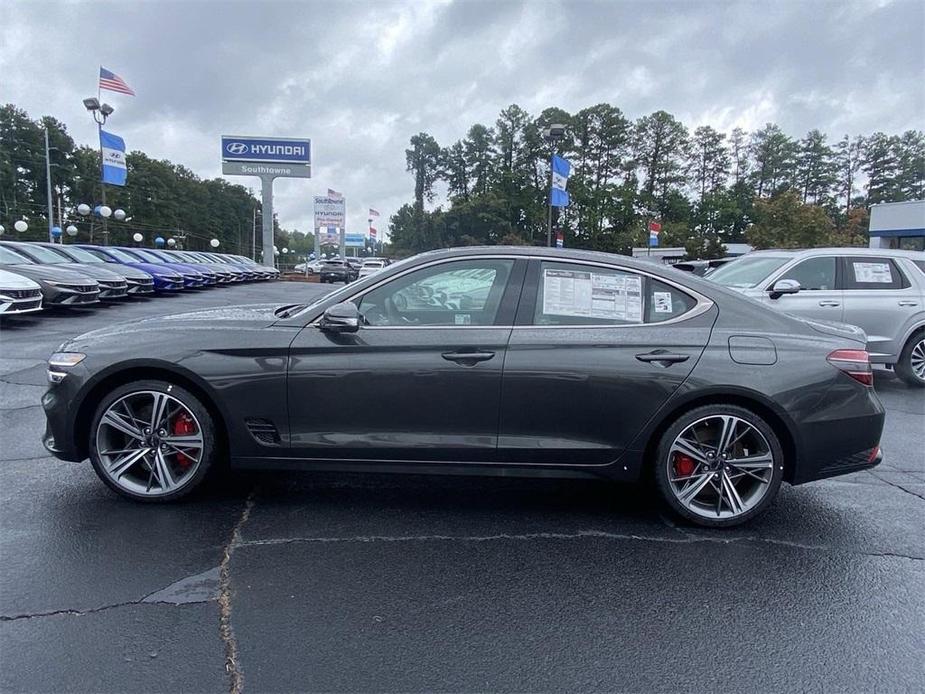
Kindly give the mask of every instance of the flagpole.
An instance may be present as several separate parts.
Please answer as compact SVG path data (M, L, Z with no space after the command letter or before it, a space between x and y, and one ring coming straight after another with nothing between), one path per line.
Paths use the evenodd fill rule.
M549 194L548 192L548 209L547 232L547 247L552 247L552 234L553 212L552 198L553 180L554 173L553 166L553 159L555 156L555 147L553 147L553 152L550 161Z
M54 236L52 232L54 224L53 213L52 190L50 163L50 153L48 128L46 124L44 131L44 136L46 167L47 189L48 217L48 225L49 241L54 243Z

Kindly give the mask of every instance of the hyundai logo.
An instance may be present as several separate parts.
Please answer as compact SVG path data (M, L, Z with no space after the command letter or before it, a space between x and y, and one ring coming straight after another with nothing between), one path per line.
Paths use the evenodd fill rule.
M229 154L236 155L244 154L247 152L248 146L247 144L239 142L231 142L226 145L226 149Z

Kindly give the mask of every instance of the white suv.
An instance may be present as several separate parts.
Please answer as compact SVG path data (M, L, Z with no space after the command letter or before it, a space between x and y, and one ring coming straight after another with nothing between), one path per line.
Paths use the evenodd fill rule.
M866 332L871 361L895 367L897 374L910 384L925 387L925 252L882 249L848 248L821 248L796 251L778 250L753 252L715 270L705 279L736 289L776 309L801 317L846 323L858 326Z

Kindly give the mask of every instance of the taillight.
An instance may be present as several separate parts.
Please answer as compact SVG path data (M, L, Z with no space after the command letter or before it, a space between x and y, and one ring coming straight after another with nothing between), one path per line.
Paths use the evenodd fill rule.
M835 367L865 386L873 387L873 375L869 359L869 355L866 350L846 349L840 349L832 352L827 356L827 361Z

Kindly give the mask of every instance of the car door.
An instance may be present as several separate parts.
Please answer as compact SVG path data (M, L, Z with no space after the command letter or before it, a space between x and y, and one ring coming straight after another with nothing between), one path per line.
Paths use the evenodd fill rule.
M354 334L330 334L311 324L301 331L291 346L288 384L292 454L317 459L484 462L493 460L496 454L502 366L527 261L508 257L476 257L467 259L447 259L397 275L352 297L366 323Z
M513 463L599 465L615 460L688 376L708 343L717 310L711 301L677 285L637 271L599 264L532 260L504 364L499 440L499 458Z
M797 280L800 284L801 290L795 294L787 294L775 298L773 294L765 292L764 301L776 309L803 318L827 320L839 322L843 320L844 306L843 292L838 284L839 280L840 267L837 256L813 256L799 261L780 272L764 287L767 291L777 282L784 279Z
M902 349L902 339L912 324L920 320L923 314L923 298L920 291L903 273L893 259L880 256L848 256L843 259L843 280L845 308L843 321L860 327L867 333L868 349L875 360L892 361L884 357L897 358Z

